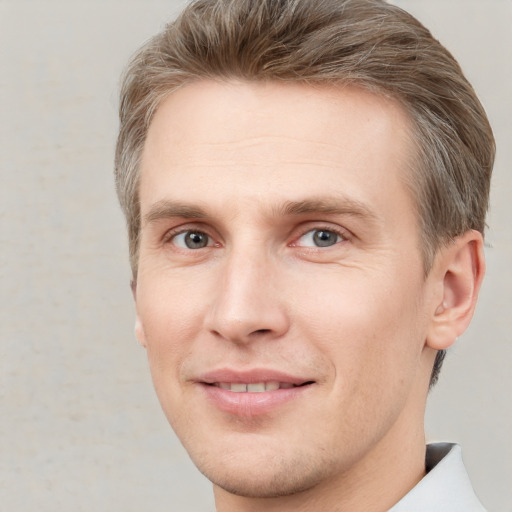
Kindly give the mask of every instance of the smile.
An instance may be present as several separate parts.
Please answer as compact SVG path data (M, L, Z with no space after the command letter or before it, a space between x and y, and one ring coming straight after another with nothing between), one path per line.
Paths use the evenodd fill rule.
M243 393L247 392L256 393L260 393L282 389L289 389L306 384L296 385L292 383L288 382L268 381L270 382L248 383L228 383L230 382L213 383L210 385L236 393Z
M304 396L308 396L314 387L315 381L305 378L297 377L274 371L264 370L254 370L246 372L240 372L229 370L218 370L205 375L196 381L206 398L214 407L223 412L243 418L249 418L269 413L299 400Z

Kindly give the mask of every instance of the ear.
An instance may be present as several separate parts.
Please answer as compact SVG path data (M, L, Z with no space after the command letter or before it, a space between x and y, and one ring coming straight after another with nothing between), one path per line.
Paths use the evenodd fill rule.
M138 342L142 347L146 348L147 344L143 326L138 315L136 317L135 327L134 330L136 338Z
M482 234L478 231L470 230L447 245L438 250L430 276L436 281L434 284L437 291L433 308L433 313L427 338L427 346L436 350L442 350L450 347L467 328L473 316L480 288L485 272L485 263Z
M147 344L143 326L138 314L137 313L136 318L135 326L134 330L136 338L138 342L142 347L146 348ZM131 289L135 304L137 303L136 298L137 283L136 279L133 279L130 284Z

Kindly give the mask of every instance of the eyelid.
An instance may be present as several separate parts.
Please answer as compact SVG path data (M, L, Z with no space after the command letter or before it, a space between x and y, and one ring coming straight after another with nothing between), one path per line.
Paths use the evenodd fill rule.
M326 248L318 247L299 246L298 241L308 233L312 231L330 231L338 235L342 240L333 245L338 245L342 242L351 240L353 236L349 230L341 226L328 223L329 222L319 222L309 221L301 226L296 230L297 234L293 236L293 241L287 245L294 247L302 247L303 249L324 250L334 246L325 247ZM223 244L217 240L221 238L215 233L212 234L212 230L209 226L202 223L188 223L181 224L165 231L161 239L163 244L171 243L174 238L179 235L188 232L197 232L204 233L213 242L206 247L218 247Z
M179 225L168 230L163 234L162 239L162 244L167 244L172 243L173 239L179 235L184 233L191 232L196 232L205 234L209 239L213 243L209 243L206 247L218 246L221 244L215 240L218 238L212 234L212 230L205 225L201 223L189 223L185 224ZM179 249L181 247L175 246Z
M298 235L293 237L293 242L289 245L293 247L300 247L304 249L320 250L324 251L329 248L334 247L345 241L349 241L352 237L351 233L347 229L340 226L321 222L323 223L308 222L306 226L302 226ZM299 240L312 231L327 231L335 233L337 235L342 239L331 246L324 247L302 246L298 244Z

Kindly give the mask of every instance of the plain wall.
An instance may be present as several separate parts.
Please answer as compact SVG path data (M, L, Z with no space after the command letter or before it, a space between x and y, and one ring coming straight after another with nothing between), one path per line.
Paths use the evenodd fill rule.
M214 510L210 484L195 470L164 419L153 390L145 356L133 335L133 310L124 223L114 193L112 165L117 122L117 92L119 75L130 54L177 10L179 2L150 0L0 0L0 244L0 510L19 511L193 512ZM430 398L426 422L428 439L459 441L477 493L490 511L512 512L512 426L510 362L512 358L512 245L511 241L512 163L512 2L508 0L404 0L395 2L413 12L455 54L486 107L496 135L498 146L487 241L488 273L473 324L448 355L439 383Z

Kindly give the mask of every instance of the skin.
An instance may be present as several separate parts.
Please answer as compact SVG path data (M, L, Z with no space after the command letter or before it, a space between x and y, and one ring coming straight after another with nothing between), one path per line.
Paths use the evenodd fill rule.
M155 388L167 418L198 468L214 483L217 511L387 511L423 477L425 448L423 417L431 369L437 349L449 347L470 321L484 268L480 233L469 232L439 251L429 274L425 279L413 199L403 182L413 160L409 118L397 103L358 89L269 83L221 83L204 81L187 86L170 95L158 109L150 127L142 157L140 192L142 220L138 274L135 292L138 341L146 347ZM261 368L277 370L314 381L292 400L264 414L233 414L221 410L207 398L199 376L222 367L237 371ZM188 248L186 235L193 230L208 243L200 248ZM314 236L323 230L331 244L318 248Z

